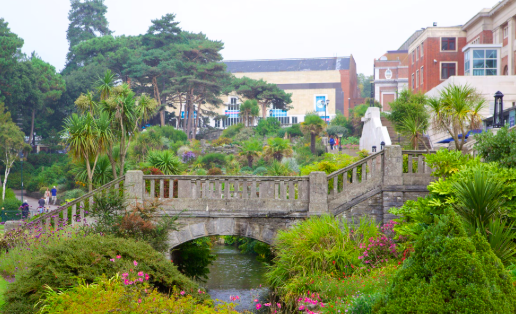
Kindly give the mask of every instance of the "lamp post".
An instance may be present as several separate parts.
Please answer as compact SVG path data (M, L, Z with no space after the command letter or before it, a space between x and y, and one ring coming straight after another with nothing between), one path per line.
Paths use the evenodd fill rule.
M493 128L499 128L503 127L504 123L503 118L503 100L504 94L499 91L497 91L494 96L495 100L494 110L493 121Z
M329 105L330 101L329 99L326 99L325 106L325 120L328 125L329 123L329 121L326 121L327 115L327 106Z
M23 158L24 156L23 151L20 151L19 156L20 156L21 168L21 201L23 205L23 192L24 188L23 179Z
M376 146L372 146L372 152L376 152Z
M385 142L383 140L380 145L381 150L383 150L385 146Z
M341 144L342 138L344 134L341 132L339 133L337 133L337 135L339 138L339 151L342 151L342 146Z
M374 107L374 81L372 80L370 81L371 85L370 102L370 107Z

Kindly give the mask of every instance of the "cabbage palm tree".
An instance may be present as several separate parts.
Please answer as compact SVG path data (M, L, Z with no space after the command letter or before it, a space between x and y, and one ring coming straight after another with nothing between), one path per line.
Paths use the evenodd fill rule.
M248 162L248 167L252 168L254 158L260 156L263 149L262 143L256 140L253 140L249 141L243 142L242 146L240 149L240 155L246 157Z
M161 150L153 150L148 153L144 165L146 167L151 167L159 169L163 174L168 175L179 175L183 170L183 164L179 158L171 151L167 150L159 151Z
M283 157L290 157L293 155L293 151L291 147L289 139L275 138L268 139L268 144L265 148L264 154L269 157L272 157L278 161L281 161Z
M97 81L96 84L96 88L97 90L100 94L100 100L104 100L108 99L113 89L116 77L116 75L112 73L112 71L111 70L107 70L104 75L104 77L99 76Z
M244 125L248 127L252 125L255 117L259 116L259 109L257 100L253 99L249 100L247 100L242 104L240 106L240 115L243 119Z
M469 131L480 127L481 123L480 111L485 107L486 103L477 93L476 90L468 85L450 85L442 90L438 98L430 98L427 103L432 119L433 126L437 129L448 133L453 139L457 150L462 150L465 141L465 137ZM460 134L463 139L458 139Z
M310 134L311 142L311 151L315 156L316 151L315 147L316 141L316 136L326 128L326 124L316 113L306 114L304 122L301 123L301 128L302 132L306 134Z
M409 138L414 150L416 150L419 142L422 142L427 150L428 151L429 149L424 140L423 134L427 132L428 128L428 120L419 120L417 117L407 116L398 127L401 134Z

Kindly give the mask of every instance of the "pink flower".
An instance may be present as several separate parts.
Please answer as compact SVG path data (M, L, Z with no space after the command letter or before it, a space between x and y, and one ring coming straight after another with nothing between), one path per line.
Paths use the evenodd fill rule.
M124 273L123 272L122 277L124 280L127 276L128 278L128 273Z
M261 304L257 303L259 304L256 304L256 309L259 310L260 310L261 306L262 308Z
M121 255L117 255L116 258L119 259L121 258Z
M181 291L180 294L183 295L186 293L183 291Z
M138 281L143 282L143 278L138 278Z
M302 305L299 307L299 311L300 309L301 311L305 309L306 308Z
M277 307L280 308L281 308L281 304L279 303L277 303Z
M138 299L138 303L141 303L143 301L140 299Z
M133 261L134 266L137 266L139 264L135 261Z
M141 270L139 273L138 271L138 276L144 276L144 274Z
M111 262L115 262L115 260L114 259L110 259Z
M149 280L150 276L147 274L145 274L145 280Z
M264 306L268 307L272 304L269 303L265 303Z
M128 285L129 284L129 280L127 279L125 279L124 282L125 285Z
M259 300L258 299L254 299L254 302L258 302Z

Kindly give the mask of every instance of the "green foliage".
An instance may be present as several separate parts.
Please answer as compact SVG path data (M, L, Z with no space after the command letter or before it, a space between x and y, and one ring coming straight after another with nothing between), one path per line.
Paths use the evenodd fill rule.
M177 130L171 126L165 126L161 127L157 126L148 127L144 132L137 133L129 149L129 156L132 161L136 163L144 160L148 152L152 150L157 150L170 149L176 152L180 146L186 143L187 137L183 131Z
M432 154L425 154L425 161L430 167L434 169L432 176L445 178L458 172L462 168L472 163L468 163L471 159L470 155L464 155L461 151L444 149L439 149L436 153ZM478 162L477 160L472 162Z
M286 132L289 136L295 138L293 137L298 137L303 136L303 132L301 130L301 125L299 124L293 124L293 125L287 128L286 127Z
M64 291L56 291L48 287L45 293L44 306L40 314L66 313L87 314L94 312L107 313L115 309L123 313L164 313L187 314L202 313L206 314L215 313L236 313L231 304L221 304L214 307L212 301L207 299L201 302L197 297L198 291L184 291L180 292L177 288L171 291L171 295L159 293L156 289L149 288L146 284L130 285L122 284L121 279L117 276L110 279L103 277L99 278L92 284L81 283L71 289Z
M327 134L330 136L337 136L342 133L344 138L348 133L348 129L344 127L336 125L332 125L334 126L329 126L326 130Z
M293 173L291 169L287 165L276 160L273 161L273 162L267 169L266 175L271 176L289 176L293 175Z
M363 218L356 225L343 219L326 215L318 217L313 217L293 226L291 229L279 232L275 242L275 249L276 257L266 276L269 283L284 299L288 303L294 303L298 296L306 292L306 284L314 278L325 276L340 278L344 272L348 276L359 269L351 265L360 265L359 256L362 252L356 248L363 239L368 239L377 235L378 230L373 221Z
M221 168L225 166L226 162L226 159L224 154L220 153L209 153L200 158L201 163L205 165L207 169L209 169L215 167Z
M249 140L255 136L255 132L253 128L248 127L240 130L236 136L234 137L234 141L238 143Z
M333 172L343 168L359 160L359 158L350 156L346 154L325 154L323 160L301 167L301 175L308 175L312 172L317 171L323 171L329 174Z
M228 138L232 138L234 137L245 127L243 123L239 123L227 127L222 133L221 137Z
M175 156L173 152L168 150L158 151L155 150L148 152L144 166L147 167L151 167L159 169L163 174L168 175L178 175L182 173L184 166L179 157Z
M274 117L268 117L265 119L260 119L256 127L255 128L256 133L263 136L268 135L272 135L277 134L277 133L281 127L281 125L279 121Z
M388 119L392 122L394 127L395 127L396 131L401 132L404 122L407 117L412 117L412 119L419 121L429 121L429 115L425 107L427 101L427 97L421 93L415 93L409 89L405 89L398 93L397 99L389 103L391 110L390 115L388 115Z
M375 313L513 313L516 309L515 299L516 294L508 273L482 236L475 234L472 238L468 237L458 217L451 212L448 216L442 216L437 224L427 229L415 243L414 252L410 258L404 262L403 266L396 275L385 297L375 305Z
M4 298L3 296L5 292L7 289L8 282L2 277L0 277L0 309L1 309L5 302L4 303Z
M263 146L261 142L256 140L248 140L250 141L243 142L241 147L239 155L244 156L247 160L249 169L253 166L253 159L260 156L262 151L263 151Z
M230 138L224 137L220 137L217 139L212 141L212 146L217 147L227 145L232 143L232 139Z
M253 175L262 176L260 175L265 175L267 172L268 171L266 167L259 166L261 167L257 167L253 172Z
M206 174L211 175L223 175L223 173L221 169L219 168L214 167L214 168L209 169L208 173Z
M350 136L351 137L344 138L342 139L341 144L342 145L359 145L359 143L360 139L358 137Z
M204 281L208 278L209 270L209 266L216 259L216 255L211 254L211 248L212 244L210 238L205 237L196 239L180 245L174 249L174 253L177 257L173 261L175 265L177 265L178 270L185 275L195 280Z
M88 284L94 282L95 278L105 275L111 277L119 273L126 272L130 269L136 269L150 275L149 283L160 291L167 292L175 287L189 291L196 288L195 284L179 273L175 266L164 258L162 254L154 250L147 244L129 239L117 238L110 236L88 235L83 237L77 237L64 241L58 241L54 244L48 244L45 250L33 251L37 253L27 265L27 269L22 269L17 275L17 280L9 286L5 296L6 304L2 310L6 313L33 313L35 304L45 295L43 293L46 285L53 289L69 288L77 285L77 280L82 279ZM137 261L138 267L132 263Z
M281 161L283 157L289 157L293 155L293 151L288 139L276 138L268 138L267 145L264 150L263 155L267 158L272 159L272 158L278 161Z
M244 125L248 126L248 127L253 125L254 119L254 118L259 116L260 110L259 106L258 105L258 101L255 99L247 99L240 105L240 109L239 110L242 121L244 121Z
M475 144L475 148L480 156L487 162L497 162L504 167L508 167L512 168L516 167L516 132L512 131L509 131L507 125L497 131L496 136L493 132L488 132L475 135L476 142Z
M304 122L301 123L301 129L304 134L310 137L310 150L312 154L316 154L316 137L327 127L326 122L321 119L320 116L315 113L310 113L305 116Z

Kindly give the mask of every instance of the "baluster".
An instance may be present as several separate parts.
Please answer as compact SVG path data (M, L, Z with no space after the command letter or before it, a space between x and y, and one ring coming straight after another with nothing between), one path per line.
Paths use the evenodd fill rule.
M81 202L80 205L80 218L79 216L80 222L78 222L82 225L84 225L85 221L85 213L84 202Z
M307 180L302 180L304 181L298 181L298 199L303 200L308 200L309 192L309 185Z
M62 212L63 216L62 218L62 222L63 226L67 224L68 222L68 211L69 207L66 207Z
M163 199L164 197L164 180L162 179L160 179L160 199Z
M216 193L214 198L217 199L221 199L222 195L222 180L218 179L215 181L215 185Z
M288 185L289 183L288 191L289 189L288 193L289 195L289 200L295 200L295 191L294 182L293 180L289 180Z
M371 180L372 178L372 170L373 160L371 159L367 161L366 170L367 176L366 180Z
M426 174L430 174L433 170L428 164L426 161L426 157L424 161L425 168L425 172Z
M229 191L230 189L230 185L229 180L224 180L224 199L227 200L228 200L230 195Z
M280 183L280 199L285 200L287 199L287 185L286 185L284 180L281 180Z
M153 179L151 179L150 196L150 198L155 198L155 180Z
M170 199L174 198L174 181L175 180L171 179L169 181L169 197Z
M235 194L234 192L233 198L239 199L241 198L240 189L240 182L239 180L235 180L234 183L234 188Z
M257 197L257 193L256 193L257 191L256 186L257 182L253 179L251 179L250 184L251 184L250 193L250 198L252 199L256 199Z
M413 159L412 155L409 154L408 157L408 173L410 173L410 175L413 171L413 162L412 158Z
M352 170L352 180L351 184L357 184L357 167L354 167Z
M338 179L339 175L337 175L331 179L333 179L333 196L337 196L338 192Z
M419 155L418 158L418 173L424 173L424 172L423 155Z
M206 180L202 180L201 182L200 180L201 194L201 198L207 198L207 194L208 184Z
M56 216L55 214L53 218L54 222L54 229L57 229L59 226L59 212Z
M243 179L245 180L242 180L242 199L248 199L249 197L248 191L249 189L249 181L247 179Z
M72 206L72 211L71 213L72 219L71 223L73 227L77 222L76 211L76 209L77 205L75 204L73 205Z
M346 172L343 172L343 179L342 190L344 193L344 189L345 191L347 185L349 184L348 179L348 171L344 171Z
M45 219L45 230L48 232L51 228L51 218L49 217Z

